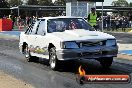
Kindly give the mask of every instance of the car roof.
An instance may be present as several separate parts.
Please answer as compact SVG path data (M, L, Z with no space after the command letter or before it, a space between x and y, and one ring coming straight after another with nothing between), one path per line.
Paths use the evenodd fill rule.
M49 17L37 18L41 20L44 19L51 19L64 18L81 18L83 17L79 17L69 16L60 16L56 17Z

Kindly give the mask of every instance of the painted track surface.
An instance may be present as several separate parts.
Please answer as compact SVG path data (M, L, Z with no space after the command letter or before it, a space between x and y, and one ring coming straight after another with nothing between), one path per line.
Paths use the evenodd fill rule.
M2 31L4 32L0 32L0 33L8 35L19 36L20 35L20 31Z
M65 70L55 71L50 70L50 69L45 59L44 61L40 59L40 61L38 62L30 62L32 63L26 62L26 61L23 55L20 54L17 46L18 42L17 40L2 40L1 38L0 42L2 42L0 46L0 68L9 74L14 75L16 78L21 79L31 84L37 88L106 88L107 85L107 88L125 88L123 87L131 88L131 83L129 84L123 84L125 85L119 84L88 84L81 86L76 82L76 78L75 74L78 73L78 66L77 68L73 68L69 65L65 64ZM82 65L84 69L85 69L87 74L130 74L131 76L132 68L132 64L128 63L131 61L126 61L122 60L118 61L115 57L115 60L110 70L104 70L97 61L93 60L82 61L78 63L79 62L75 62L79 65L77 66Z
M72 65L65 64L62 66L66 69L62 70L61 68L59 71L52 71L49 67L46 60L42 60L41 58L38 62L30 62L30 63L26 61L23 55L19 53L18 46L18 40L0 38L0 69L9 74L12 75L17 78L23 80L27 83L29 83L36 87L37 88L126 88L131 88L132 82L131 82L127 84L102 84L88 84L81 86L76 82L76 75L78 72L78 66L80 66L81 64L85 70L87 74L129 74L132 78L132 61L127 60L123 60L119 58L115 58L113 63L111 69L107 70L103 69L102 68L98 62L94 60L90 60L78 62L76 62L77 66L75 67L70 66Z

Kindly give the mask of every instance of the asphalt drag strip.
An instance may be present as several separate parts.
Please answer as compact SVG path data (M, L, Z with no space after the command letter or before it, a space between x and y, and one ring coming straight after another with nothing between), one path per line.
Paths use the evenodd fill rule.
M23 55L21 54L20 53L18 49L18 40L11 40L3 39L4 38L0 39L0 70L2 70L8 74L13 76L18 79L20 79L32 85L37 88L125 88L123 87L131 88L132 82L128 84L103 84L105 83L99 84L91 84L79 85L76 81L76 74L78 74L78 69L81 64L82 66L86 72L86 74L128 74L132 76L132 66L131 61L120 59L118 60L115 58L111 68L107 70L102 68L98 61L94 60L89 60L77 61L73 63L72 62L70 66L67 62L63 65L64 69L60 69L59 71L52 71L47 63L49 61L41 59L37 62L27 62ZM73 68L72 66L73 64Z

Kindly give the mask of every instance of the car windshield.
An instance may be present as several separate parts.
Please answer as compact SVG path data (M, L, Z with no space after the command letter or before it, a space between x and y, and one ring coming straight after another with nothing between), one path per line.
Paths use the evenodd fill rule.
M89 26L91 25L84 20L85 19L79 18L59 18L57 19L52 19L48 20L48 22L47 26L48 24L47 29L48 33L57 32L62 32L66 30L74 30L83 29L91 31L93 31L95 30L91 27L93 26Z

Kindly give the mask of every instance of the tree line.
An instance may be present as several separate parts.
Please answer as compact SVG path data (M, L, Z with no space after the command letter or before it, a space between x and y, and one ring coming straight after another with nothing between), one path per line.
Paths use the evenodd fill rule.
M51 1L53 0L0 0L0 5L1 3L0 8L4 6L5 7L12 7L20 5L43 5L47 6L52 5L65 5L66 4L65 0L57 0L54 2Z
M18 6L19 5L36 5L47 6L51 6L60 5L65 6L66 4L66 0L55 0L55 2L52 2L52 0L0 0L0 8L9 8ZM126 6L124 7L128 6L132 7L132 2L128 3L127 0L116 0L118 1L114 1L110 4L113 6ZM0 12L0 16L7 15L11 13L11 11L9 10L3 10L1 9ZM103 0L105 1L107 0Z
M5 8L18 7L16 6L23 5L35 5L48 6L63 5L63 7L66 3L65 0L55 0L55 2L52 2L52 0L0 0L0 8ZM0 12L0 18L2 18L5 14L6 16L12 13L11 12L10 10L6 10L2 9L4 10L1 9ZM33 11L32 12L31 10L30 15L35 15ZM17 11L15 11L14 10L13 15L14 13L17 14ZM22 13L24 12L25 13L24 11L19 12Z

